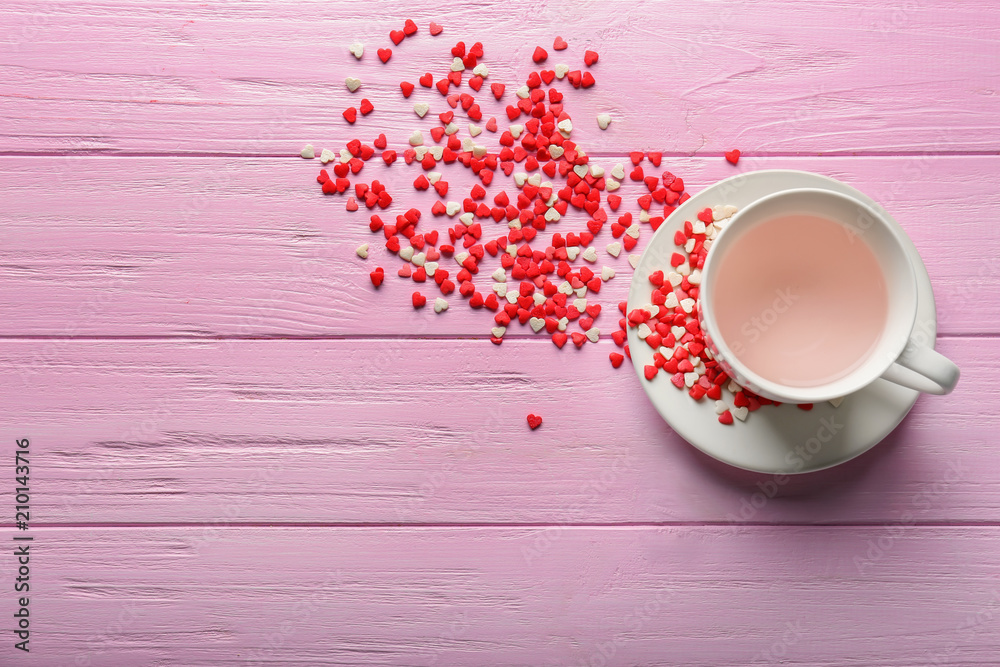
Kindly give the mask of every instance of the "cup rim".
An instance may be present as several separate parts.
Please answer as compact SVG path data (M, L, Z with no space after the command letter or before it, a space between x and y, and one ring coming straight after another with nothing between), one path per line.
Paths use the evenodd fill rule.
M904 232L894 224L880 211L854 196L821 188L791 188L769 194L740 209L714 239L702 269L702 280L699 292L699 314L706 334L728 364L739 374L761 389L763 393L783 402L796 403L813 403L838 398L861 389L877 379L893 364L906 348L909 336L904 334L890 344L885 353L885 360L877 364L865 364L843 377L830 383L807 387L796 387L782 384L763 377L747 368L732 351L720 333L712 309L711 287L712 279L713 259L719 255L713 252L723 238L731 235L731 230L740 226L739 221L755 209L773 200L795 194L806 194L834 198L849 202L865 211L889 232L897 249L905 259L906 277L916 294L916 277L911 260L905 256ZM916 319L916 299L914 298L904 330L910 332ZM853 379L846 390L831 391L830 387L836 383L842 383L847 379Z

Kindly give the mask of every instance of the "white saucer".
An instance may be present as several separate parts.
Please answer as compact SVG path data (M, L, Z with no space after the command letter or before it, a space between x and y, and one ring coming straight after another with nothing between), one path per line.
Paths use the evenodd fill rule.
M628 338L633 364L640 383L657 410L678 434L701 451L732 466L758 472L779 474L810 472L837 465L858 456L880 442L904 419L920 393L880 379L846 398L837 409L825 401L807 412L793 405L763 406L744 421L728 425L719 424L712 400L697 401L671 383L668 374L658 373L650 383L643 375L644 365L653 364L653 350L638 337L636 329L629 327ZM642 304L650 302L649 273L669 267L669 257L675 250L673 234L704 208L727 203L740 208L770 193L791 188L824 188L856 196L884 213L876 202L848 185L817 174L791 170L765 170L741 174L722 181L692 197L671 214L652 237L639 262L632 279L627 303ZM916 322L911 336L918 336L932 346L936 336L936 311L930 279L913 243L905 238L916 268L919 301Z

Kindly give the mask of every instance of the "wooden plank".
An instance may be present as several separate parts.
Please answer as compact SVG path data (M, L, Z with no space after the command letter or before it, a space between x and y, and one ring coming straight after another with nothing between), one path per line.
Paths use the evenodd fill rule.
M320 163L298 159L138 158L80 158L0 157L0 174L7 196L0 213L0 336L168 336L489 335L491 314L466 308L456 293L451 297L454 307L442 316L412 309L409 296L418 285L391 275L376 294L367 275L378 264L393 275L401 262L382 247L384 236L368 231L368 212L346 213L342 198L322 196L314 179ZM986 224L1000 207L1000 157L874 158L750 158L739 165L744 169L795 168L823 173L845 181L872 195L898 218L922 252L937 294L941 333L1000 333L1000 239L995 225ZM360 175L385 182L397 200L384 216L388 219L414 205L427 212L435 198L411 188L419 167L368 165ZM670 159L665 166L683 177L693 193L736 171L721 158ZM624 253L616 260L603 250L612 239L607 228L595 241L600 261L619 272L597 299L609 311L625 297L631 269ZM449 171L450 198L460 200L472 185L463 169ZM571 214L552 229L584 231L585 217ZM635 210L636 183L626 181L622 210ZM446 231L448 221L426 214L420 228ZM368 262L355 256L355 248L366 241L373 245ZM481 290L490 290L489 276L498 261L476 279ZM513 183L501 176L489 191L515 190ZM485 228L492 238L504 233L505 226L489 222ZM638 252L651 234L644 224ZM620 157L600 161L610 168ZM444 262L454 275L457 264Z
M997 527L759 527L734 533L722 528L307 528L233 527L203 539L199 528L68 529L36 530L31 548L31 654L21 658L9 644L2 647L5 665L79 664L482 665L747 665L752 664L905 666L990 664L1000 652ZM3 558L3 573L12 575L12 558Z
M687 2L681 10L667 3L534 2L519 0L487 6L468 0L442 5L428 1L407 3L406 13L420 24L421 33L398 47L388 66L379 62L374 53L402 23L396 3L300 2L241 2L219 7L199 2L45 2L13 0L0 9L5 34L0 50L0 151L224 153L292 155L307 141L323 144L383 130L400 142L418 125L410 107L418 97L441 103L436 91L417 92L411 101L400 97L398 82L429 70L446 73L455 40L484 41L491 79L508 83L507 103L530 69L534 45L550 46L557 31L571 43L570 51L552 53L549 61L582 65L583 48L597 48L602 56L594 71L599 83L588 91L572 91L566 104L593 153L648 149L717 155L736 146L751 154L996 151L1000 147L997 55L1000 17L976 0L907 3L877 7L861 0L832 4ZM376 114L349 129L339 114L363 94L375 102ZM600 133L593 118L604 110L616 117L611 131ZM486 112L502 118L503 107L486 92L479 96ZM342 83L346 76L361 76L363 91L352 98ZM357 63L346 49L356 39L368 45L364 61ZM430 19L446 25L444 34L434 39L425 32Z
M1000 363L1000 338L942 339L940 349L963 367L964 376L954 395L922 398L906 421L883 443L863 457L835 469L789 479L740 472L706 458L677 437L650 406L630 367L613 370L608 362L609 342L560 351L547 341L507 341L499 348L481 340L99 341L7 340L0 343L0 366L8 371L0 392L4 413L0 442L31 438L34 508L43 523L199 522L223 526L241 522L402 523L478 523L748 522L856 523L897 521L908 511L917 522L995 521L1000 507L1000 468L992 445L998 425L995 369ZM544 416L544 427L530 432L524 419L530 411Z

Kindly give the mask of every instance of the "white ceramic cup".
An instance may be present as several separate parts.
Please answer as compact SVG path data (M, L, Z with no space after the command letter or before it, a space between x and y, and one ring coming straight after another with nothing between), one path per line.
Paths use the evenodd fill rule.
M794 403L812 403L845 396L859 390L880 378L926 393L947 394L954 388L961 372L954 363L923 342L910 338L917 314L917 285L914 267L905 249L903 232L897 225L867 204L851 196L823 189L791 189L765 196L736 213L713 241L703 268L700 290L699 318L709 347L722 368L741 385L760 395L776 401ZM885 327L875 348L863 363L845 376L823 385L806 387L788 386L764 378L748 369L720 334L712 297L713 284L729 250L739 243L747 230L764 221L793 214L815 215L836 221L845 226L847 232L862 238L874 252L886 280L889 302L889 311Z

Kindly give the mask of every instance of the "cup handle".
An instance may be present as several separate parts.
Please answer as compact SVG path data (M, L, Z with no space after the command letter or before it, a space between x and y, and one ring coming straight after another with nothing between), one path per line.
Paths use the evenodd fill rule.
M927 345L917 343L911 339L905 350L896 361L883 373L882 378L891 382L922 392L939 395L948 394L955 388L961 372L956 364Z

